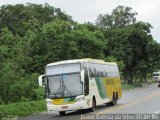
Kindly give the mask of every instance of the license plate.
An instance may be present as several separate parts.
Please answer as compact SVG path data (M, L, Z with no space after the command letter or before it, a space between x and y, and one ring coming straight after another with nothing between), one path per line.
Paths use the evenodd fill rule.
M69 107L67 106L62 106L62 109L67 109Z

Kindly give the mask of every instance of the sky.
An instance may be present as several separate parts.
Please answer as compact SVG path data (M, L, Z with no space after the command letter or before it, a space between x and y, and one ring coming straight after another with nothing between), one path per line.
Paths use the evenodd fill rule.
M121 5L125 6L130 7L139 14L136 17L138 21L141 21L150 23L153 27L153 28L151 31L151 33L153 37L153 39L160 43L160 9L160 0L0 0L0 6L6 4L21 4L30 3L43 4L47 2L48 4L57 8L61 8L62 11L72 16L73 20L78 22L80 23L89 22L87 21L94 23L96 19L99 14L107 14L105 13L111 14L112 10L116 8L117 6Z

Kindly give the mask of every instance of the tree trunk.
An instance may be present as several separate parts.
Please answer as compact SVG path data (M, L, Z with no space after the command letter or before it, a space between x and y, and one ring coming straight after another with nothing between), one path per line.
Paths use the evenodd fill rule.
M147 75L145 73L144 77L144 81L147 82Z
M135 84L137 82L137 78L135 78Z
M143 74L142 74L140 82L141 84L143 81Z
M128 84L132 84L133 82L133 78L130 71L128 70L130 69L125 69L125 75L126 77L125 78ZM126 66L126 68L127 68L127 67Z
M147 76L146 78L147 74L146 73L142 73L142 80L141 78L140 82L144 82L142 81L147 82Z

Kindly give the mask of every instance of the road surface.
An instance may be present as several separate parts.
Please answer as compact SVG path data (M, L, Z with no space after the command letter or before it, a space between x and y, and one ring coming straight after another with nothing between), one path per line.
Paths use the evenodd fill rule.
M159 85L155 84L151 84L153 85L148 85L142 88L138 88L126 91L123 91L123 95L121 99L119 100L117 105L115 106L107 106L106 108L106 105L97 106L96 111L91 113L90 111L90 113L86 111L75 111L67 113L66 114L65 116L59 116L59 114L58 113L50 114L46 113L48 112L44 112L40 114L36 114L29 116L21 118L18 118L18 120L79 120L84 119L84 116L86 116L90 114L100 115L101 114L112 114L133 113L131 114L138 113L159 113L160 115L160 88L156 87Z

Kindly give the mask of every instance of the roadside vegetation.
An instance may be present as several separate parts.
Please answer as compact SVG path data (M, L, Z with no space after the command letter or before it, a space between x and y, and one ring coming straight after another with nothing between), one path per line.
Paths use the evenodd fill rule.
M121 83L122 87L122 90L128 90L136 88L140 88L145 86L148 85L156 83L155 82L154 80L153 82L152 75L153 74L147 74L147 82L143 81L142 83L140 78L136 78L134 79L132 84L128 84L122 77Z
M111 14L107 13L103 15L101 14L97 16L96 23L89 23L80 24L74 21L71 16L61 11L61 9L53 7L47 4L41 5L29 3L25 5L20 4L14 5L4 5L0 7L0 80L0 113L10 114L25 115L44 110L45 109L43 99L44 90L38 87L38 76L44 73L44 68L46 64L57 61L70 59L89 58L102 59L106 61L113 61L118 63L120 71L120 73L124 80L122 84L124 89L129 89L137 86L141 86L141 83L148 82L147 75L157 70L160 66L160 44L154 40L151 34L152 25L142 21L137 21L136 18L137 13L129 7L123 6L119 6L114 9Z
M24 116L29 115L35 113L41 112L46 110L46 103L43 99L42 101L37 101L23 102L13 103L5 105L0 105L0 119L4 118L8 119L6 118L15 118L17 116Z
M137 82L139 83L128 84L124 82L122 82L122 90L128 90L140 87L144 86L141 84L143 83Z

